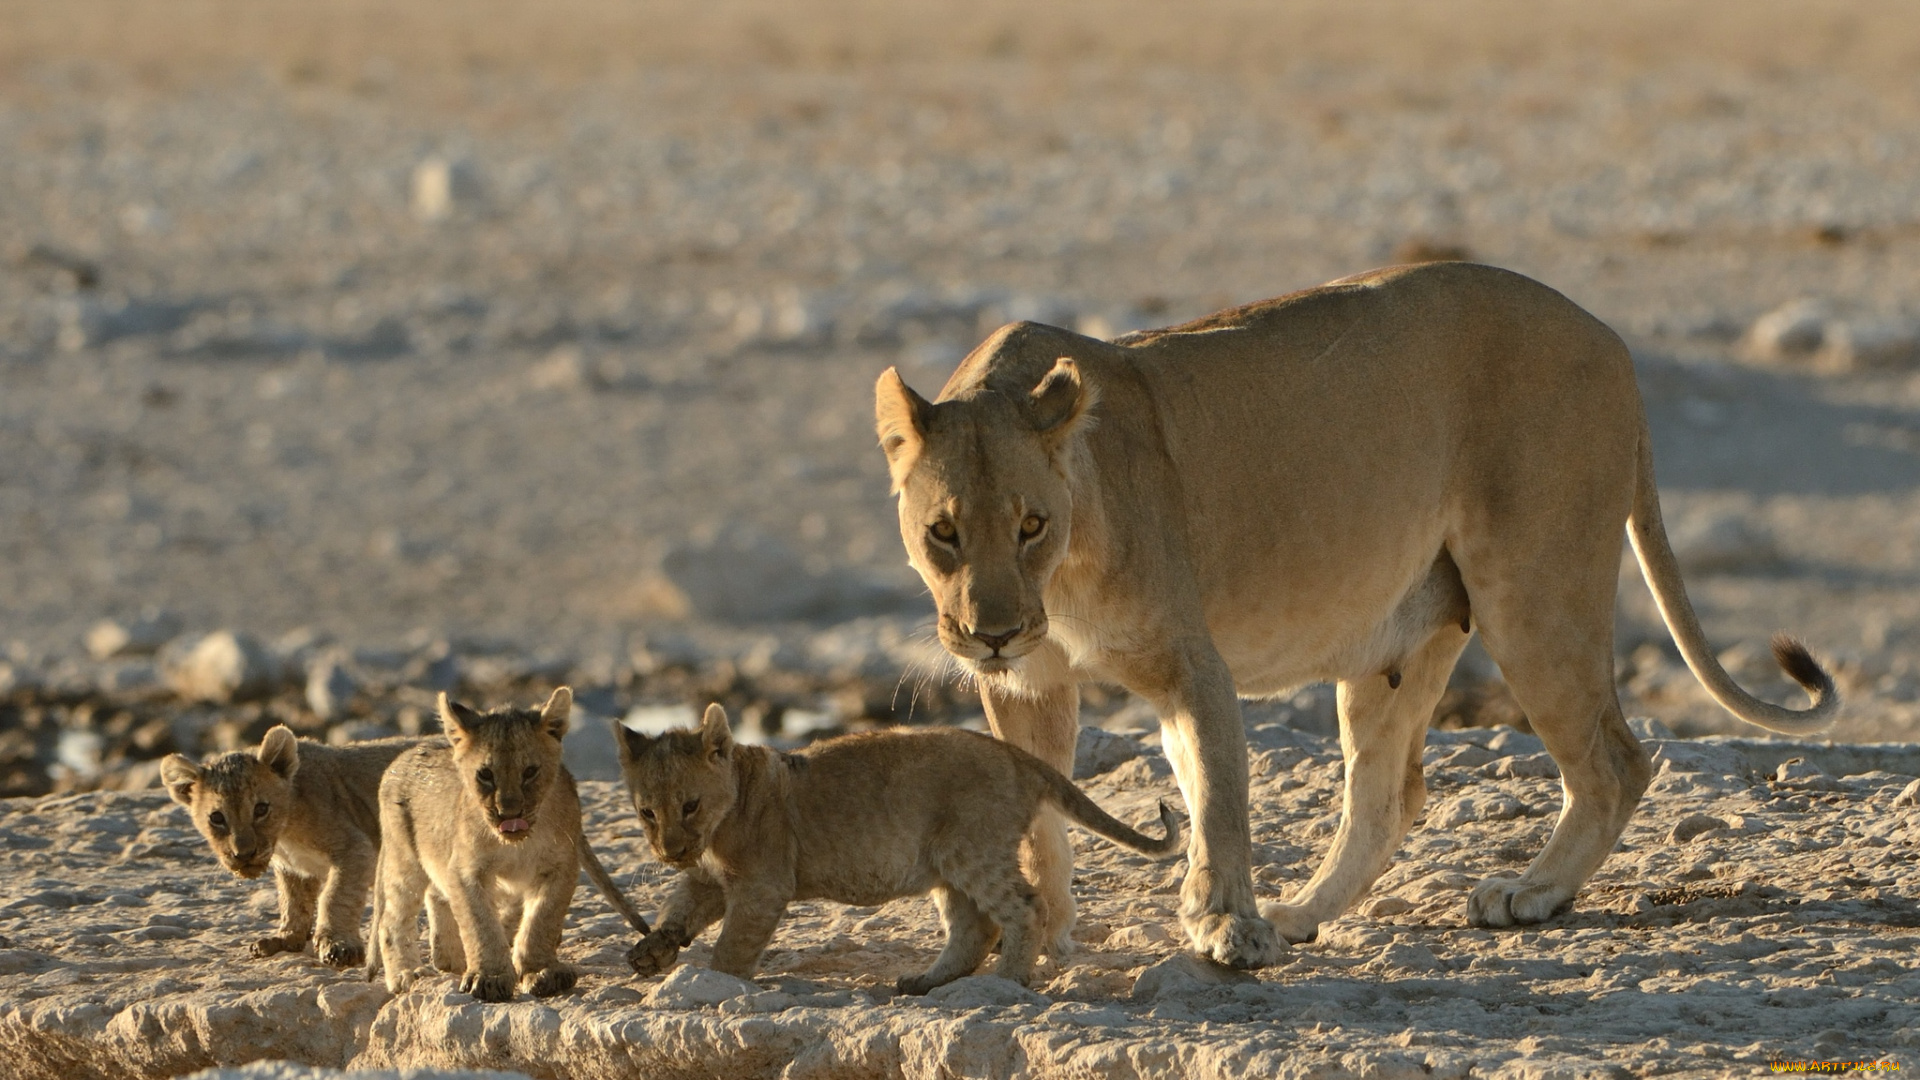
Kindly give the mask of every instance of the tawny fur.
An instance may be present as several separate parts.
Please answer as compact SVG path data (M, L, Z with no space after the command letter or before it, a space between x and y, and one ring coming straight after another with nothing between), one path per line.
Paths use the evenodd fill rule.
M577 972L558 958L562 928L583 862L592 880L638 932L647 933L647 924L613 884L583 838L577 787L561 762L561 742L570 718L571 690L561 686L541 710L500 709L481 715L440 695L440 714L446 738L421 745L395 761L379 788L379 811L385 837L375 898L373 947L368 966L369 980L383 972L388 990L400 994L416 980L418 917L423 897L430 907L430 960L437 969L461 974L461 990L489 1002L511 1000L517 986L538 997L564 992L576 984Z
M1542 921L1567 904L1613 847L1650 777L1649 757L1625 725L1614 691L1612 619L1623 525L1684 658L1718 702L1747 722L1798 735L1825 727L1839 706L1832 682L1802 647L1777 653L1814 702L1801 713L1754 699L1729 678L1700 632L1660 520L1648 432L1628 350L1607 327L1543 284L1495 268L1457 263L1391 268L1109 343L1029 322L1006 326L977 348L929 403L888 370L876 386L876 415L909 559L934 595L941 643L977 674L993 731L1061 769L1072 761L1081 681L1119 682L1157 707L1170 760L1195 817L1180 919L1198 951L1236 966L1268 965L1366 893L1422 807L1424 728L1473 626L1562 771L1565 802L1552 838L1522 876L1483 881L1469 897L1468 920L1489 927ZM1337 681L1347 781L1340 827L1324 865L1290 902L1257 909L1251 880L1246 746L1237 695L1268 697L1314 681ZM1071 850L1060 822L1044 815L1030 841L1050 939L1064 947L1072 921Z
M268 731L258 749L220 754L199 765L175 753L161 762L161 780L175 800L185 807L223 866L242 878L256 878L271 866L279 893L280 919L275 933L252 942L251 952L256 958L304 950L311 940L321 962L341 968L359 965L366 956L360 926L376 869L380 839L377 797L381 776L390 763L419 740L387 739L335 747L296 738L289 728L279 725Z
M975 971L998 937L1002 948L997 973L1024 984L1030 980L1038 946L1035 893L1019 870L1019 844L1043 805L1050 805L1097 834L1147 855L1166 856L1180 849L1179 821L1161 804L1162 839L1146 837L1107 815L1062 775L1023 751L983 735L958 729L896 730L825 740L793 755L733 742L723 708L710 705L700 729L651 737L619 728L623 775L651 846L660 859L684 871L659 916L659 925L630 952L629 961L641 976L663 971L711 923L724 918L711 960L715 969L749 979L790 902L819 898L863 906L932 892L946 925L946 947L928 971L898 981L901 992L920 993Z

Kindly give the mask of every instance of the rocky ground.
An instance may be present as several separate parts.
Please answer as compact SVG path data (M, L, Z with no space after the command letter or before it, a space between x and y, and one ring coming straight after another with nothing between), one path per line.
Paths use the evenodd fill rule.
M1633 826L1571 913L1546 926L1500 933L1465 927L1466 890L1485 875L1517 872L1543 841L1560 800L1553 767L1536 740L1508 728L1434 733L1426 757L1433 799L1373 896L1279 966L1253 975L1203 964L1180 952L1173 915L1181 865L1155 863L1089 839L1078 843L1079 953L1043 965L1031 990L982 974L917 999L893 996L892 981L929 963L940 941L930 902L913 898L874 908L797 904L752 984L701 968L711 937L666 976L637 981L623 965L631 934L605 904L582 890L569 923L568 951L586 975L571 996L483 1006L438 977L402 997L297 955L249 961L243 949L273 915L272 888L228 877L214 865L182 813L157 793L103 793L0 804L0 872L9 883L0 919L0 1047L23 1080L155 1076L274 1057L333 1067L494 1067L548 1079L625 1076L828 1077L867 1076L1189 1077L1614 1076L1764 1070L1770 1060L1912 1061L1920 1039L1920 976L1913 967L1920 899L1911 868L1920 820L1920 750L1652 739L1659 773ZM1278 895L1303 882L1331 838L1341 765L1333 742L1272 723L1254 730L1255 852L1262 891ZM1176 797L1164 757L1150 743L1091 731L1081 747L1089 793L1126 820L1149 819L1156 799ZM585 784L589 836L622 884L650 905L666 886L614 784Z
M0 34L0 798L12 875L0 891L8 1039L85 1072L176 1071L234 1059L256 1017L301 1016L289 1056L334 1064L453 1062L446 1031L481 1031L466 1062L590 1077L618 1071L630 1047L661 1073L711 1071L763 1035L876 1071L1267 1071L1534 1070L1563 1058L1640 1071L1766 1056L1902 1053L1912 894L1893 880L1913 852L1902 778L1920 771L1894 744L1920 734L1920 129L1920 16L1873 0L1568 3L1237 3L815 0L800 19L783 0L502 3L27 0ZM1195 989L1168 939L1168 873L1087 845L1087 952L1037 988L1051 1003L893 1004L872 994L934 946L921 905L805 915L753 995L679 985L721 1003L686 1012L619 977L611 917L583 898L581 951L596 977L556 1009L380 997L292 958L243 964L231 947L264 914L255 891L220 879L153 785L159 757L249 746L274 722L334 741L421 730L437 690L495 705L574 685L583 713L658 727L722 699L750 737L787 743L882 723L981 721L926 639L926 602L902 557L871 428L871 381L889 364L929 393L991 327L1029 317L1105 337L1397 261L1467 256L1539 276L1621 330L1640 366L1669 526L1705 625L1737 679L1774 700L1799 703L1764 652L1772 630L1799 632L1832 667L1850 703L1827 748L1722 743L1667 775L1576 914L1544 931L1486 936L1459 928L1465 885L1536 848L1557 798L1493 663L1473 647L1436 715L1435 801L1379 897L1262 981ZM1307 871L1332 826L1331 693L1324 686L1260 707L1263 884L1280 891ZM1626 706L1682 736L1742 735L1679 662L1630 561L1623 561L1616 654ZM1168 782L1151 746L1093 789L1139 816ZM642 891L658 888L607 786L588 785L595 821ZM1152 720L1120 690L1090 688L1085 716L1102 731L1150 736ZM610 780L601 725L582 724L568 758L583 776Z

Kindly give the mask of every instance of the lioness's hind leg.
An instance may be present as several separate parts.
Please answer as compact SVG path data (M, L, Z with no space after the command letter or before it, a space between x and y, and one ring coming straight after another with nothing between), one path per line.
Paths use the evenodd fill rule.
M1468 917L1472 925L1498 927L1543 921L1565 907L1612 850L1652 775L1648 756L1624 722L1614 686L1613 613L1621 541L1619 519L1611 519L1597 536L1593 521L1560 522L1556 531L1536 525L1530 533L1540 539L1505 550L1481 550L1465 557L1456 552L1485 644L1531 724L1562 771L1562 810L1545 847L1518 878L1500 877L1481 882L1469 896Z
M1346 769L1341 821L1329 853L1311 880L1289 902L1265 905L1261 912L1291 943L1314 939L1320 923L1338 916L1364 895L1383 870L1423 806L1426 792L1420 764L1429 720L1468 635L1451 624L1437 631L1402 665L1399 686L1380 674L1340 683L1338 696L1342 746Z
M966 893L945 885L934 888L933 897L940 911L947 936L943 950L930 968L921 974L900 979L896 987L900 993L918 995L974 972L986 957L996 936L994 924Z

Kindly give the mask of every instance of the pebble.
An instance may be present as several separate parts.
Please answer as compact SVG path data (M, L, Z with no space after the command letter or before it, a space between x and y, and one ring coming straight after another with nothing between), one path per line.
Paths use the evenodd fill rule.
M686 963L682 963L669 972L647 997L647 1005L661 1009L688 1009L713 1006L730 999L759 992L761 988L751 982L731 975Z
M221 704L262 696L271 690L278 672L270 654L250 635L222 629L202 638L183 655L162 667L169 688L185 700Z

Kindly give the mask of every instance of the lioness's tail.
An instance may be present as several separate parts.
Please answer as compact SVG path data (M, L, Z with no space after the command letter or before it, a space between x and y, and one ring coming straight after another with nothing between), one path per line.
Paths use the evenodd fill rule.
M1717 702L1742 721L1785 735L1808 735L1830 726L1841 704L1835 683L1800 641L1779 633L1772 640L1773 655L1785 672L1808 692L1813 704L1807 710L1794 710L1759 700L1738 686L1711 651L1683 586L1679 568L1663 525L1654 477L1650 436L1643 419L1639 446L1637 486L1628 532L1647 583L1685 662Z
M1114 842L1146 855L1162 858L1179 853L1183 849L1179 818L1164 800L1160 801L1159 808L1163 837L1156 839L1145 835L1119 821L1094 802L1068 778L1036 758L1030 758L1031 763L1045 779L1049 797L1067 816L1084 827Z
M582 832L576 832L576 848L581 862L592 881L608 901L639 934L646 935L651 932L647 922L616 885L593 851Z

